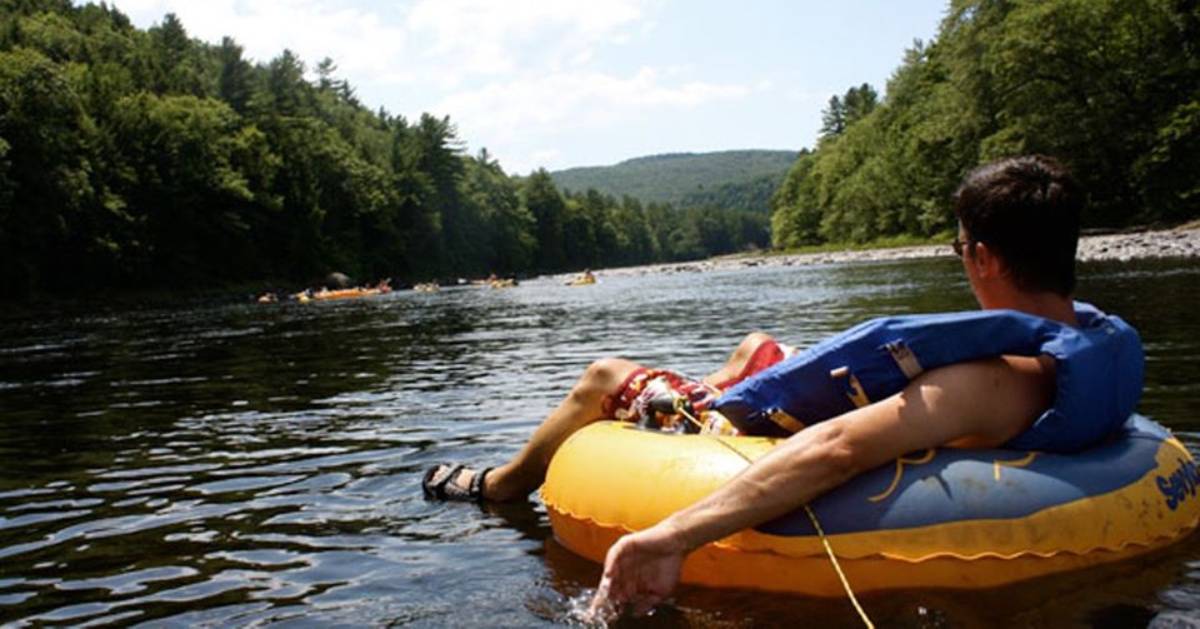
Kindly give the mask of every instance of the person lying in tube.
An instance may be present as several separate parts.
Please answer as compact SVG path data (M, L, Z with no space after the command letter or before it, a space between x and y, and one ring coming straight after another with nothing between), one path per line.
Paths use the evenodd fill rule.
M594 361L516 455L500 467L478 470L446 463L427 470L422 487L431 500L508 501L522 499L541 485L553 454L572 433L601 418L643 421L665 428L684 428L681 416L703 433L791 435L714 493L649 528L623 536L609 549L592 610L627 608L642 614L673 593L685 557L697 548L796 509L856 475L914 451L945 445L984 448L1008 446L1058 452L1078 451L1095 444L1120 425L1136 406L1142 388L1143 354L1136 331L1119 319L1073 299L1076 252L1084 194L1066 168L1053 158L1037 155L1003 159L971 171L953 197L959 232L952 245L982 312L904 317L869 321L799 353L758 332L746 336L720 370L698 381L617 358ZM833 368L841 355L856 352L873 362L872 369Z

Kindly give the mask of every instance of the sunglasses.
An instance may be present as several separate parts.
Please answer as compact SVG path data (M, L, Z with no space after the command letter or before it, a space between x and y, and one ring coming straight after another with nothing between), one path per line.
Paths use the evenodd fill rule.
M956 256L961 258L963 255L964 248L967 244L971 242L969 239L965 241L956 236L951 243L952 248Z

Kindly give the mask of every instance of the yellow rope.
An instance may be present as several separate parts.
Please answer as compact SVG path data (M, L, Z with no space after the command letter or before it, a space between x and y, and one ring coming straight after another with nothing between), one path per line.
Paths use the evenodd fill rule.
M815 513L807 503L803 506L821 541L825 551L849 599L865 626L869 629L876 629L870 618L857 599L853 590ZM686 409L684 398L677 398L675 402L675 409L698 428L703 433L704 425ZM736 454L749 465L754 462L731 444L711 434L705 434L720 444Z
M857 599L847 578L838 561L829 541L822 528L815 514L808 504L803 504L804 508L811 521L818 533L821 541L835 571L851 603L868 629L874 629L873 623Z

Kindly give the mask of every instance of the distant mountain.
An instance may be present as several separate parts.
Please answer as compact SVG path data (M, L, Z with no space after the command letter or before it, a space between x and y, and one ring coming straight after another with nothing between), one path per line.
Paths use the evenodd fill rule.
M707 206L767 212L767 201L798 156L798 152L771 150L736 150L706 153L676 153L634 158L611 166L581 167L552 172L551 176L560 188L577 192L592 188L619 198L626 195L648 202L669 202L679 206Z

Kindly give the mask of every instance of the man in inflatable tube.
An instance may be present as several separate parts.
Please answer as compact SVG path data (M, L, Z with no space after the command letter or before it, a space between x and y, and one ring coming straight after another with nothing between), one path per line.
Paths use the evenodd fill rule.
M698 382L616 358L594 362L511 462L496 468L476 471L460 465L440 465L427 471L422 486L429 499L502 501L522 499L541 484L553 454L569 435L600 418L639 419L667 427L671 408L660 408L664 395L691 416L708 417L704 431L792 435L713 494L648 529L624 536L609 550L592 610L628 608L643 614L674 591L685 555L705 544L787 513L857 475L908 453L942 445L1076 451L1096 444L1123 422L1136 405L1142 386L1143 355L1136 332L1121 320L1071 299L1083 193L1065 168L1052 157L1024 156L984 165L969 174L953 199L960 230L953 244L982 312L896 317L869 321L794 355L763 333L748 335L721 370Z

